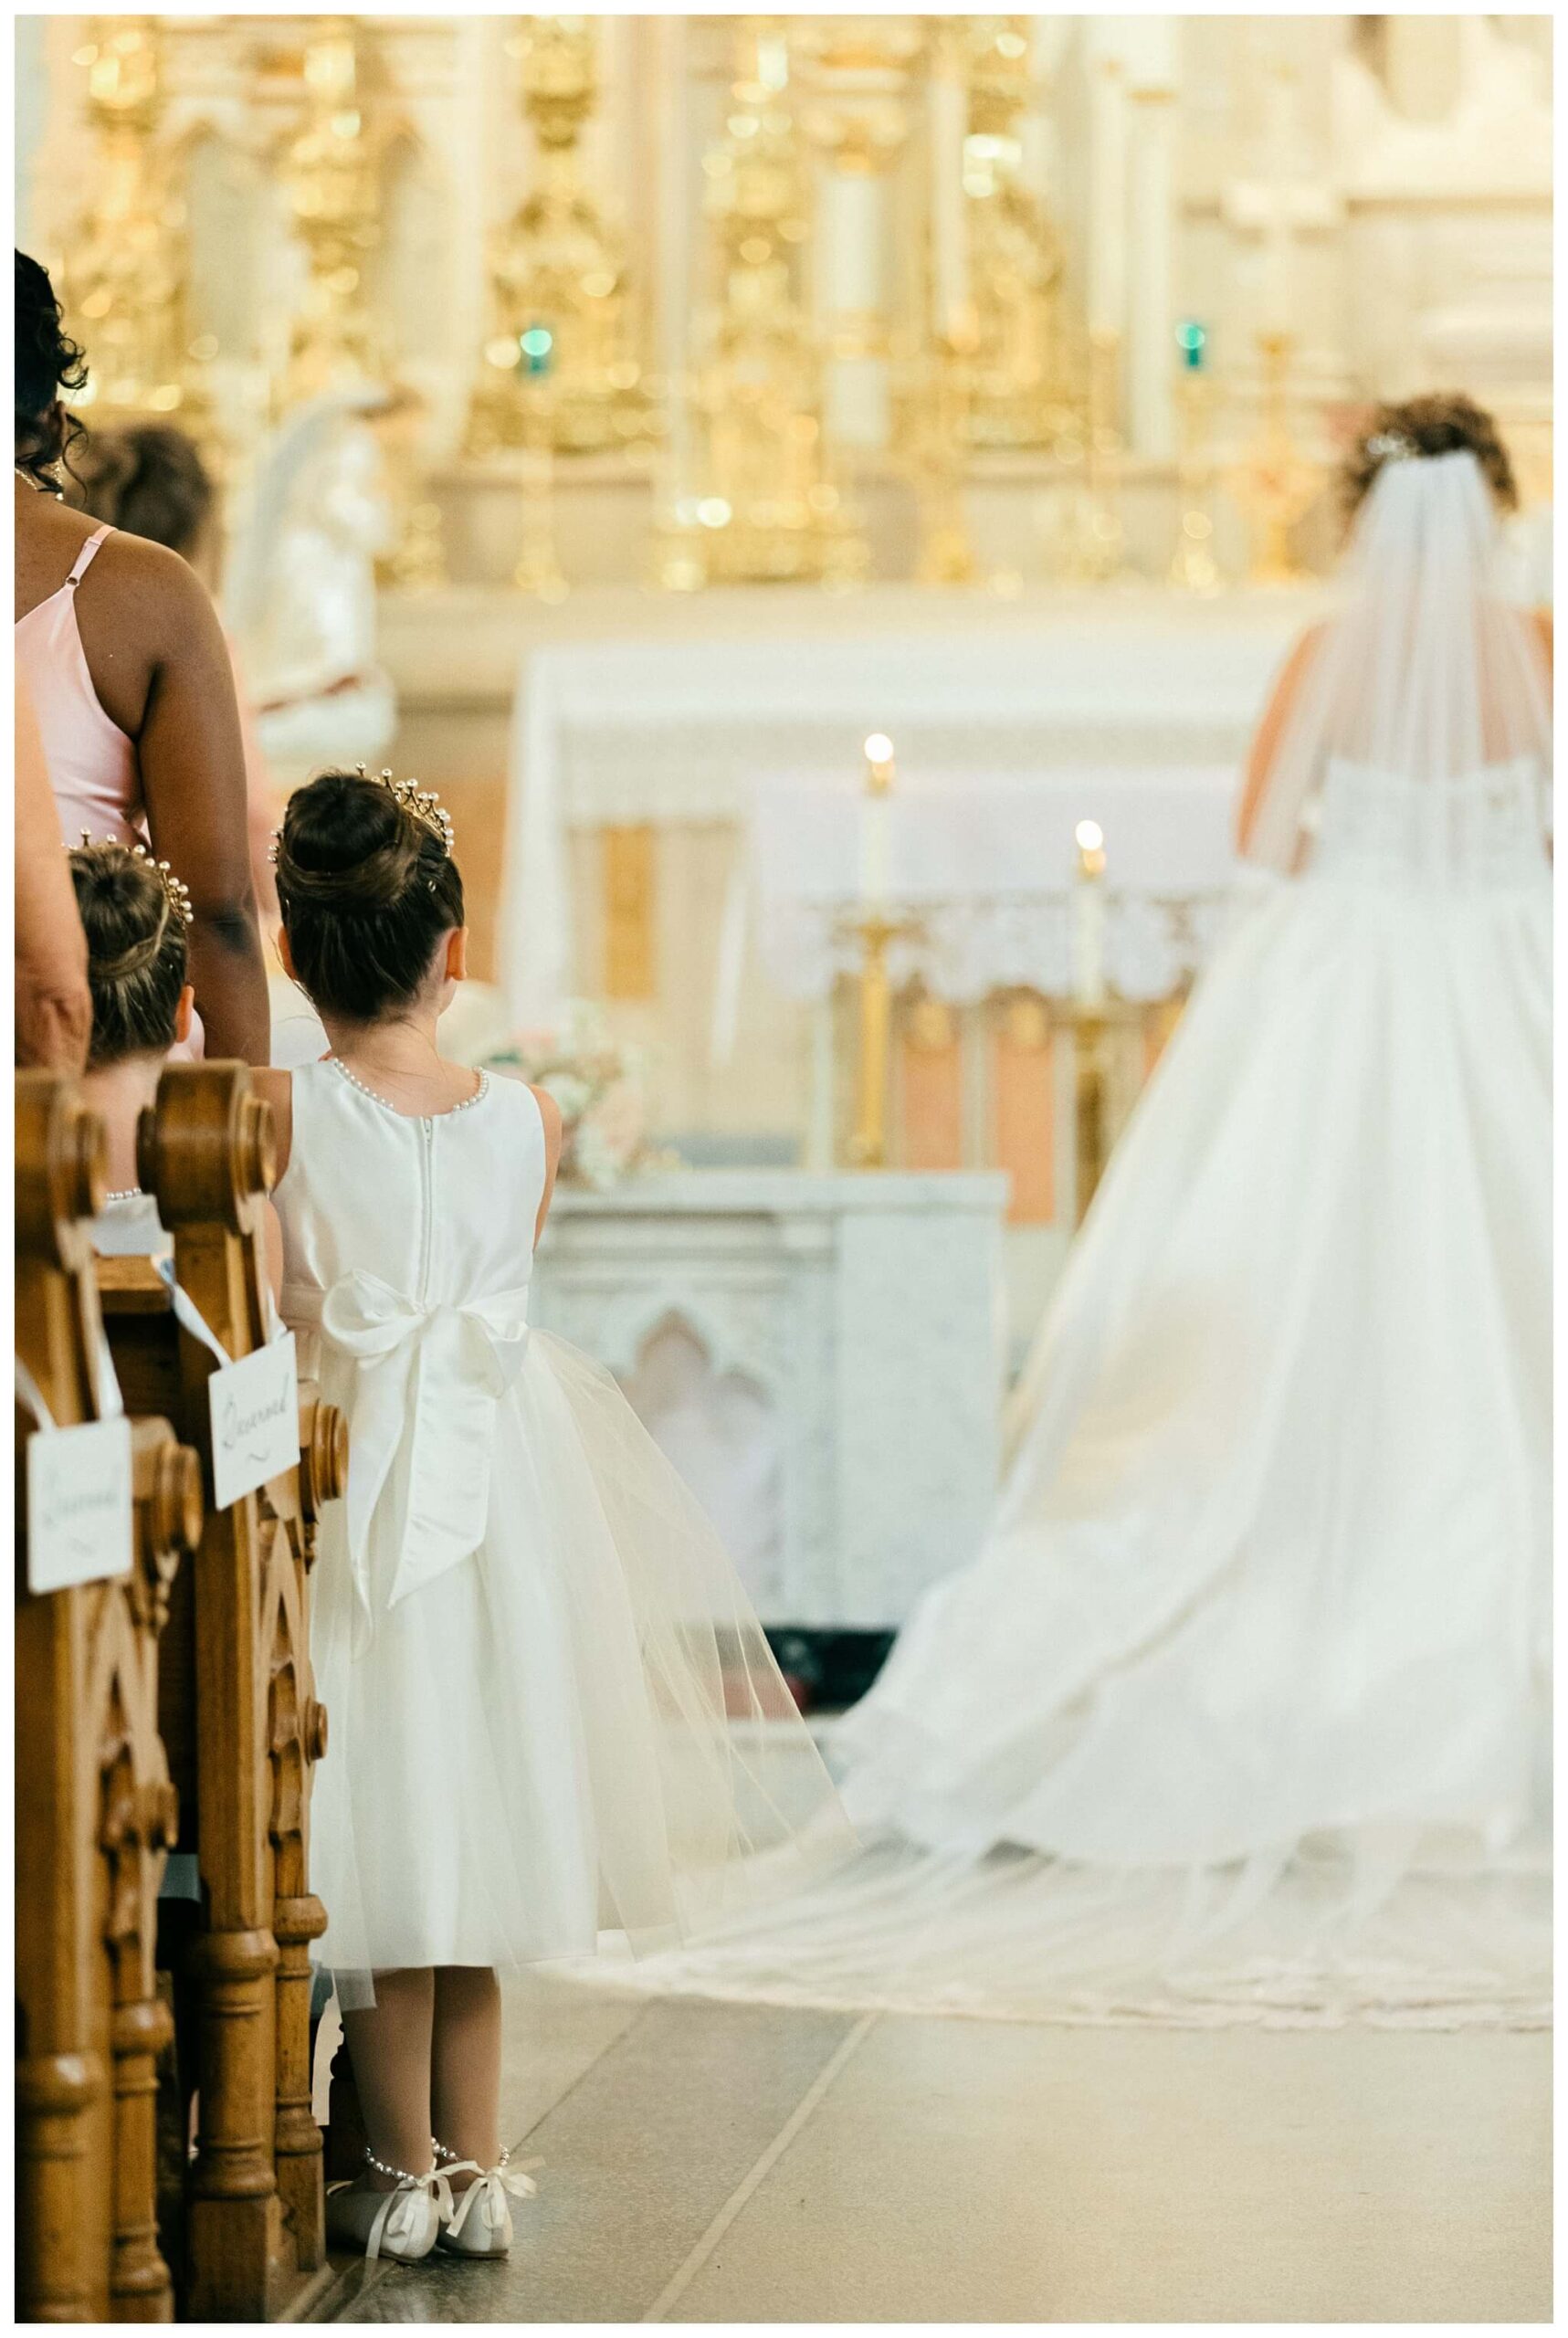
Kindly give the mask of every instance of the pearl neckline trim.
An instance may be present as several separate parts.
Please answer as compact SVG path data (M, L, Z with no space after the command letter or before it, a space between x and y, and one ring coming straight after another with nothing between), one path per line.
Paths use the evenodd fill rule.
M334 1055L326 1058L343 1079L361 1094L395 1118L411 1122L447 1119L471 1109L484 1100L489 1090L491 1075L482 1069L479 1073L479 1085L472 1095L436 1114L416 1115L402 1111L362 1080L342 1059Z

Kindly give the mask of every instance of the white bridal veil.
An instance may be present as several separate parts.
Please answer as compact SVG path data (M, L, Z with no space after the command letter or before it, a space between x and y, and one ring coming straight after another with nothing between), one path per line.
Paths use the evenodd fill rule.
M1295 869L1321 816L1322 793L1339 766L1420 790L1409 806L1429 856L1458 875L1472 844L1463 784L1504 772L1528 777L1538 795L1550 785L1552 730L1550 682L1538 633L1506 594L1500 531L1492 499L1474 455L1458 452L1433 458L1392 455L1378 473L1359 518L1346 561L1339 609L1306 647L1299 684L1287 713L1248 849L1250 858L1281 871Z

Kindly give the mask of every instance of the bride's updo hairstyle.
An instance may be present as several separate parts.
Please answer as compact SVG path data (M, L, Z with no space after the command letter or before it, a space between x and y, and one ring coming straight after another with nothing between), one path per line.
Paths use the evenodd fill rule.
M464 889L439 813L424 818L386 782L334 771L319 774L290 796L276 845L275 866L281 917L297 976L318 1011L359 1023L380 1022L409 1006L426 986L442 938L465 923Z
M174 1045L179 1005L187 979L188 896L165 865L155 862L142 848L129 848L116 841L89 842L86 839L68 855L77 906L87 942L92 1017L89 1068L100 1069L139 1054L165 1054Z
M61 309L47 272L38 262L15 249L15 466L37 486L55 493L58 490L58 469L68 448L82 436L81 427L60 405L62 393L74 393L84 387L88 378L84 353L63 331Z
M1347 511L1353 516L1385 466L1393 461L1470 452L1475 458L1500 510L1511 512L1518 505L1518 491L1510 461L1492 416L1460 393L1426 395L1380 406L1343 466L1342 485Z

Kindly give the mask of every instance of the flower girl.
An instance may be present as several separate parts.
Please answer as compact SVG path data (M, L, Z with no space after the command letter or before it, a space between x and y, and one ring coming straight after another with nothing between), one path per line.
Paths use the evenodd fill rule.
M319 1954L334 1976L368 2138L363 2174L329 2196L329 2229L338 2242L412 2262L437 2246L475 2258L504 2254L512 2234L508 2199L532 2187L508 2169L500 2124L500 1975L534 1962L591 1954L605 1931L642 1946L666 1944L729 1905L746 1854L792 1849L816 1820L837 1832L833 1795L744 1596L709 1525L606 1374L528 1323L528 1280L554 1181L562 1128L548 1095L442 1059L436 1025L465 970L464 899L448 819L432 795L363 774L324 774L293 795L275 847L284 964L321 1018L331 1052L303 1069L262 1075L279 1110L285 1317L301 1339L301 1363L350 1420L348 1497L325 1515L315 1581L312 1655L331 1736L313 1789L311 1875L330 1919Z
M77 908L87 943L92 1020L88 1068L81 1083L83 1098L105 1122L110 1193L93 1231L100 1255L166 1257L173 1248L152 1196L138 1186L137 1136L141 1113L153 1104L166 1061L184 1048L194 1027L195 999L188 979L187 932L191 918L189 891L165 861L155 861L145 847L106 838L96 842L85 832L68 856ZM281 1233L270 1207L263 1218L267 1264L275 1295L281 1280Z
M163 1244L141 1238L147 1233L161 1237L154 1205L137 1187L137 1128L142 1111L152 1103L170 1049L189 1037L194 998L187 978L188 893L165 863L155 862L144 848L106 839L95 843L85 831L68 859L77 908L87 942L92 1017L88 1069L82 1081L83 1097L105 1123L111 1195L97 1232L100 1248L145 1250Z

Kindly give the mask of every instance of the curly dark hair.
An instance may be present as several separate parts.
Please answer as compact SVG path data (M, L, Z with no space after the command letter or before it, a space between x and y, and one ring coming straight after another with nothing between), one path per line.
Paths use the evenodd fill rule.
M85 353L63 331L61 309L47 271L35 259L15 250L15 463L40 488L58 492L58 469L82 434L81 425L61 405L61 394L80 392L89 379Z
M1405 439L1420 457L1430 458L1456 452L1469 452L1475 457L1499 505L1507 511L1517 508L1519 496L1511 463L1493 417L1462 393L1431 395L1379 405L1344 463L1341 479L1347 512L1358 510L1391 454L1379 440Z
M409 1006L426 984L441 938L466 922L462 876L442 841L382 784L362 775L330 770L314 777L290 796L277 845L276 875L281 917L297 977L319 1011L366 1025L389 1018Z
M195 442L184 430L161 422L135 422L92 431L74 461L75 487L68 500L86 513L125 532L156 542L187 558L195 551L211 515L215 496L214 481Z
M79 844L68 856L78 910L88 944L92 1019L89 1066L100 1069L138 1054L165 1054L174 1044L179 1002L187 979L187 932L152 859L118 842L107 840Z

